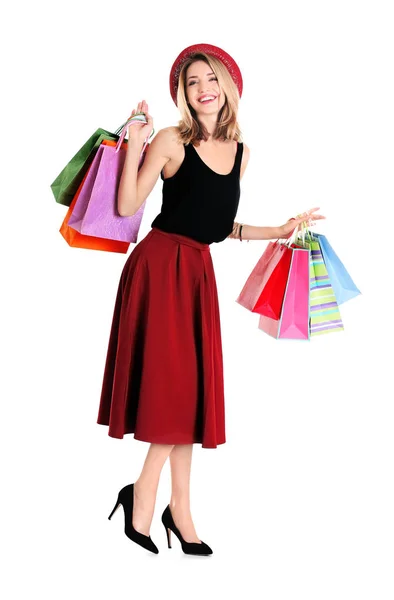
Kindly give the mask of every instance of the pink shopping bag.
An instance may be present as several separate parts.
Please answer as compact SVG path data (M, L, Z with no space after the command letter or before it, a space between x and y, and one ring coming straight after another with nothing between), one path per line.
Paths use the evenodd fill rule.
M258 327L270 336L280 339L310 340L309 313L309 286L310 250L306 248L302 248L292 245L290 249L292 255L291 262L282 308L281 314L279 318L271 318L264 315L260 315Z

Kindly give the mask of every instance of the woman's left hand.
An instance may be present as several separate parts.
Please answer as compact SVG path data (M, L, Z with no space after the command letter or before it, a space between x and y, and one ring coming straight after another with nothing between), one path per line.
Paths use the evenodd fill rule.
M326 217L317 213L318 214L313 214L320 209L320 207L316 207L305 212L301 214L294 218L289 219L285 224L279 227L280 238L289 238L292 233L297 225L304 223L308 227L314 226L317 220L325 219Z

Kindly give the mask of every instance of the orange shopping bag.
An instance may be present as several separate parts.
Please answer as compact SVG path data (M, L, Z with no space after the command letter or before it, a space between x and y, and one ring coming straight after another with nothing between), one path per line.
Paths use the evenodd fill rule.
M96 250L102 250L110 252L127 253L130 243L129 242L107 239L82 234L71 227L68 226L68 221L72 213L75 204L89 172L88 170L83 179L71 203L67 213L59 230L61 234L71 247L75 247ZM116 146L117 141L107 140L102 140L101 144ZM123 143L121 147L122 149L127 148L127 143Z

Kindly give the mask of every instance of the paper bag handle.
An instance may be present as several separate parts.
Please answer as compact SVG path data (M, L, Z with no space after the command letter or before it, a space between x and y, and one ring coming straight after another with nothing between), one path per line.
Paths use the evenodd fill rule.
M134 123L139 122L147 123L147 121L144 113L140 112L135 114L128 119L124 125L119 128L116 132L117 136L120 132L120 136L116 146L115 152L117 153L121 146L127 131L128 126ZM153 129L149 136L145 139L143 147L141 152L141 156L143 154L147 145L155 130Z

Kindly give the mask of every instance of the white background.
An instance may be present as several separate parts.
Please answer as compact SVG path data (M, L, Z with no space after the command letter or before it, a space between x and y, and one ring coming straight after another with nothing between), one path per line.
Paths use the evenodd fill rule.
M3 83L2 104L2 374L1 383L2 541L6 554L3 598L79 599L144 598L187 599L243 597L272 600L393 599L393 514L392 265L394 96L393 91L393 3L380 1L216 2L80 2L22 2L3 13L2 60ZM124 536L121 510L107 521L119 489L137 478L149 445L128 435L122 441L108 437L106 427L95 423L116 289L127 255L70 248L58 231L68 208L56 203L49 184L98 126L115 131L142 98L148 102L156 130L178 123L179 114L169 94L168 78L172 63L184 47L201 41L220 46L237 60L245 81L238 119L252 157L244 177L237 220L254 225L279 225L298 213L317 205L328 219L314 229L326 234L363 294L341 308L345 331L303 342L275 341L258 329L258 319L234 301L268 242L226 240L211 247L219 292L225 373L227 443L214 450L194 446L191 486L193 516L198 536L214 548L214 556L196 558L184 556L176 537L169 551L160 517L170 497L169 462L163 469L151 533L161 552L157 556L144 551ZM146 236L162 202L160 178L147 202L138 240Z

